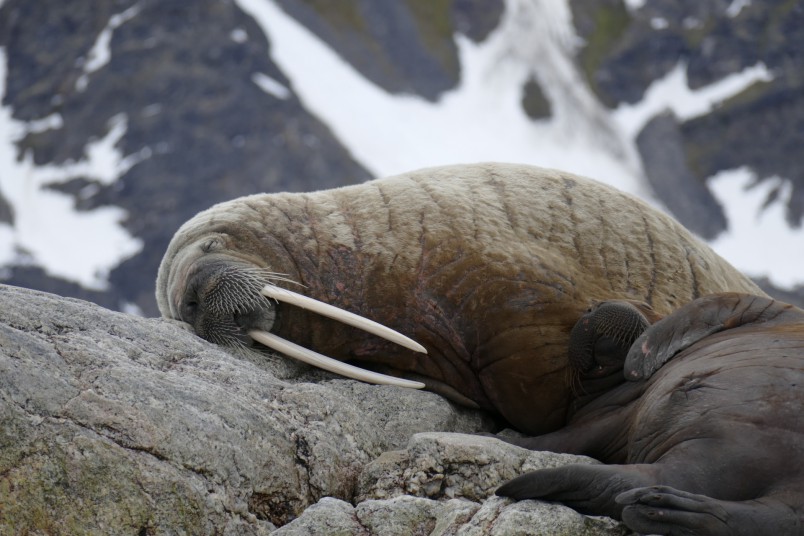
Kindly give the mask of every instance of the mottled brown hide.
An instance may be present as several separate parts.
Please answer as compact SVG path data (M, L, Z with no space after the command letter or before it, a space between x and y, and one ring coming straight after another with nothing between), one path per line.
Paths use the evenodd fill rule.
M596 182L566 173L532 167L491 163L427 169L346 188L303 194L254 195L214 206L186 223L176 234L165 255L157 282L157 300L164 317L188 320L181 313L206 258L213 254L282 274L304 286L278 284L367 317L400 331L425 346L430 354L418 354L327 319L290 307L280 307L272 331L290 340L333 357L429 378L428 387L447 394L452 390L481 407L498 412L519 429L533 433L554 429L564 423L570 395L567 371L567 341L572 324L596 300L615 297L646 302L662 315L701 294L726 290L760 292L756 286L670 218L634 198ZM203 297L191 323L198 324L203 312Z

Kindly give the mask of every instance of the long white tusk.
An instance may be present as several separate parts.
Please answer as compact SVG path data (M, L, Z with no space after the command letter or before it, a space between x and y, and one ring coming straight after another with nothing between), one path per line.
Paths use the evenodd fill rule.
M249 330L248 335L255 340L272 349L316 367L350 378L370 383L390 385L408 388L421 389L425 387L423 383L394 377L370 371L341 362L298 345L268 332L260 330Z
M428 353L424 347L411 339L381 324L350 312L303 295L271 285L266 285L260 292L265 296L283 302L291 304L334 319L385 339L417 352Z

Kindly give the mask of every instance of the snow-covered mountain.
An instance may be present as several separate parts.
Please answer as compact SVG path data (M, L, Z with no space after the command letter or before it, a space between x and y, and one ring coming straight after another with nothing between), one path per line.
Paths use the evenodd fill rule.
M220 201L255 192L327 188L432 165L491 160L531 163L585 174L633 193L671 213L742 270L773 285L784 299L804 301L804 233L804 172L798 152L804 137L804 3L772 0L446 0L442 1L310 0L109 0L105 2L6 0L0 3L0 280L89 299L109 307L155 314L153 283L158 262L174 230L194 213Z

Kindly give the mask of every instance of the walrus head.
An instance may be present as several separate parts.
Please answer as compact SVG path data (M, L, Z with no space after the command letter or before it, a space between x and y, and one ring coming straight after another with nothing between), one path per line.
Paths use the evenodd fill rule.
M274 272L262 265L262 261L243 255L235 255L226 247L227 235L207 236L184 248L174 257L172 270L165 273L161 269L157 285L166 289L167 301L160 300L159 307L168 317L188 323L199 336L211 342L225 346L247 347L256 342L311 365L351 378L367 382L419 389L424 387L423 383L395 377L359 368L326 356L282 338L272 332L283 304L299 307L357 328L417 352L427 353L424 347L400 333L366 318L279 286L278 283L299 284L284 275Z
M599 395L626 381L623 375L624 362L633 343L645 330L661 318L647 303L624 299L603 301L593 304L572 328L568 348L568 354L571 378L570 383L576 398L573 404L572 413Z

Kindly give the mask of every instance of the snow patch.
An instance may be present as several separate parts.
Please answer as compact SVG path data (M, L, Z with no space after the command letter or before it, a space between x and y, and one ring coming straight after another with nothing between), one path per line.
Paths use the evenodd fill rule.
M43 118L31 121L25 124L25 134L34 133L41 133L50 130L57 130L63 127L63 117L58 113L53 113Z
M756 183L756 174L747 168L742 168L720 172L711 178L708 182L713 193L723 206L728 220L728 230L709 243L715 251L751 276L767 276L775 286L790 288L802 282L801 266L804 241L804 229L791 229L785 218L785 211L792 193L792 183L777 177ZM775 192L774 200L765 207L770 195Z
M14 220L12 225L0 224L0 265L39 266L50 275L78 283L87 288L101 290L107 288L109 271L123 260L142 250L142 240L131 236L122 225L128 214L120 207L101 207L90 211L76 212L74 198L47 187L84 177L95 182L94 188L114 183L135 162L124 157L115 146L126 131L125 115L116 116L110 123L109 132L102 138L87 144L84 159L59 165L36 166L30 153L18 160L16 143L28 132L33 131L37 125L53 123L42 120L26 123L15 120L9 107L0 107L0 167L3 171L0 180L0 193L12 208ZM4 96L7 64L4 50L0 47L0 102ZM81 195L92 194L91 184L88 190Z
M624 0L625 5L629 12L634 12L643 7L645 3L645 0Z
M687 76L687 65L683 62L679 62L674 69L662 78L654 81L646 91L642 100L634 104L621 104L611 115L629 138L634 139L650 119L670 109L680 120L684 121L710 112L724 101L738 94L756 82L773 80L773 76L762 62L744 69L739 73L735 73L709 85L693 90L689 88Z
M751 0L733 0L726 10L726 13L728 16L733 18L738 16L743 9L751 4Z
M316 36L269 0L237 0L238 5L253 17L270 40L272 59L292 82L292 87L306 109L327 124L352 155L376 176L387 176L427 166L484 161L511 161L558 168L606 180L627 191L648 193L639 180L636 159L613 128L607 113L592 94L573 59L579 42L572 25L571 13L565 0L508 0L501 24L483 43L477 44L462 36L455 35L462 68L460 84L434 103L412 95L391 95L363 77ZM538 80L552 107L553 118L535 121L527 117L521 105L522 87L531 76Z
M123 301L120 307L120 311L124 313L136 316L145 317L145 315L141 308L137 304L127 301Z
M248 40L248 35L246 31L242 28L239 27L232 30L230 34L231 40L237 43L242 44Z
M141 8L139 4L136 4L126 10L112 16L106 26L101 32L89 52L83 66L83 73L76 81L75 87L78 92L84 92L89 82L89 75L97 71L107 64L111 58L111 50L110 45L113 31L126 22L130 20L139 13Z
M279 99L285 100L291 96L291 91L287 87L276 80L263 73L257 72L252 75L252 81L265 92Z

